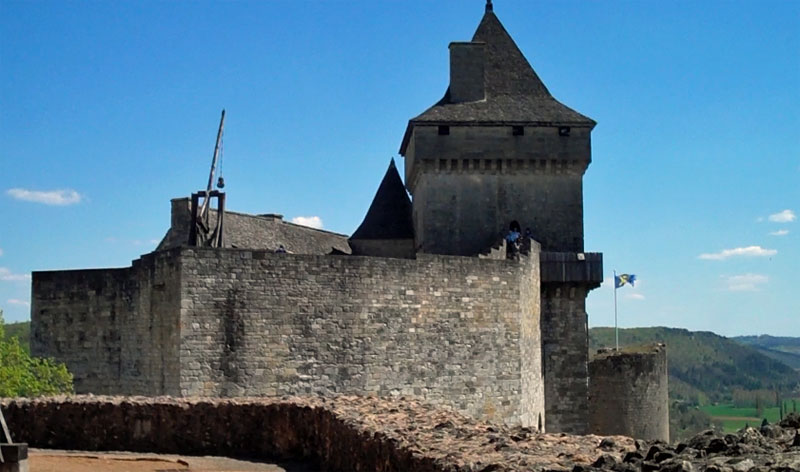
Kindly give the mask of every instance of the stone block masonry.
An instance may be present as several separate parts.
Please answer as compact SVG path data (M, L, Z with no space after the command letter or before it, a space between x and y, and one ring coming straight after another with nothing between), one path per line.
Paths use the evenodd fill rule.
M588 429L588 419L586 414L588 398L587 364L588 360L588 317L585 310L585 301L588 291L586 284L564 283L543 283L542 288L541 332L543 368L545 380L546 417L549 430L580 434L586 434Z
M181 395L215 396L358 393L373 393L380 396L415 395L433 404L450 405L467 414L492 421L538 426L544 405L539 334L538 257L526 258L524 262L424 255L414 260L367 257L290 255L253 251L186 249L181 253L183 303L181 311Z
M74 374L78 393L126 393L218 396L357 393L387 396L414 395L434 404L449 405L466 414L496 422L544 427L544 390L541 363L539 313L539 254L517 261L426 255L414 259L276 254L263 250L179 248L145 255L130 268L95 271L36 272L33 277L34 293L32 312L33 353L63 361Z
M73 374L76 391L82 392L144 394L178 394L178 345L179 339L180 285L179 251L146 254L129 268L33 272L31 344L32 353L36 356L53 358L65 363Z

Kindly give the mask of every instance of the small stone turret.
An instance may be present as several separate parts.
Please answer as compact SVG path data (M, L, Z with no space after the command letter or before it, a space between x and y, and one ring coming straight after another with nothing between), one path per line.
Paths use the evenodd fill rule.
M591 433L601 435L625 435L640 439L669 441L669 412L667 358L666 347L663 343L650 346L630 348L621 351L601 350L589 364L589 424Z

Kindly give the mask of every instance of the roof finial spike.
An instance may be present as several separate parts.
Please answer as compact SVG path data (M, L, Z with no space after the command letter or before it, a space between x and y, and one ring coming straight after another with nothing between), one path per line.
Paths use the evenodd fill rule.
M493 7L492 0L487 0L485 10L487 12L491 12L493 11Z

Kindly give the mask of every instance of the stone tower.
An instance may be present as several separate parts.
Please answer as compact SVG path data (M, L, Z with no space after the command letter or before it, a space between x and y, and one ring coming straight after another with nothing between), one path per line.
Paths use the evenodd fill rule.
M582 177L591 160L590 134L596 122L560 103L552 96L494 13L490 3L471 41L450 43L450 84L443 98L423 113L410 120L399 151L404 156L406 185L414 199L411 206L417 252L474 256L498 242L514 220L524 229L530 228L533 238L542 245L542 351L545 374L546 423L548 431L586 433L588 339L585 300L587 293L602 281L602 259L600 254L584 254Z

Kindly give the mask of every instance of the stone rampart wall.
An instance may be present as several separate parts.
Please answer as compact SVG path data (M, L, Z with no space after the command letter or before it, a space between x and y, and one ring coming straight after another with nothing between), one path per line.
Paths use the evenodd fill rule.
M669 441L669 418L668 385L666 346L660 344L655 346L629 352L607 352L599 355L589 363L589 415L590 431L594 434L618 434L644 439L656 439Z
M35 354L65 362L74 375L78 393L218 396L351 393L419 396L434 404L450 405L461 411L490 421L539 426L544 408L539 327L538 253L518 261L422 255L417 259L299 255L232 249L182 248L148 254L126 269L38 272L33 276L32 347Z
M91 451L125 451L218 456L267 460L306 460L317 463L319 470L349 472L355 471L396 472L460 472L473 471L516 472L526 470L573 470L577 464L586 467L600 458L602 464L614 464L635 448L632 439L619 437L603 442L596 436L573 436L538 434L529 428L489 424L459 414L448 408L439 408L408 398L382 399L374 397L339 397L202 399L196 398L91 397L80 396L34 399L0 399L0 404L14 438L37 448Z
M517 261L422 255L414 260L344 256L321 256L276 254L261 251L186 249L181 252L183 306L181 318L181 395L218 396L355 393L420 396L432 403L450 405L467 414L494 421L536 426L544 405L539 347L538 256Z
M180 282L177 252L144 255L129 268L111 269L33 272L31 317L32 321L31 348L34 355L54 358L65 363L74 376L76 392L99 393L153 394L178 393L178 353L180 298Z

